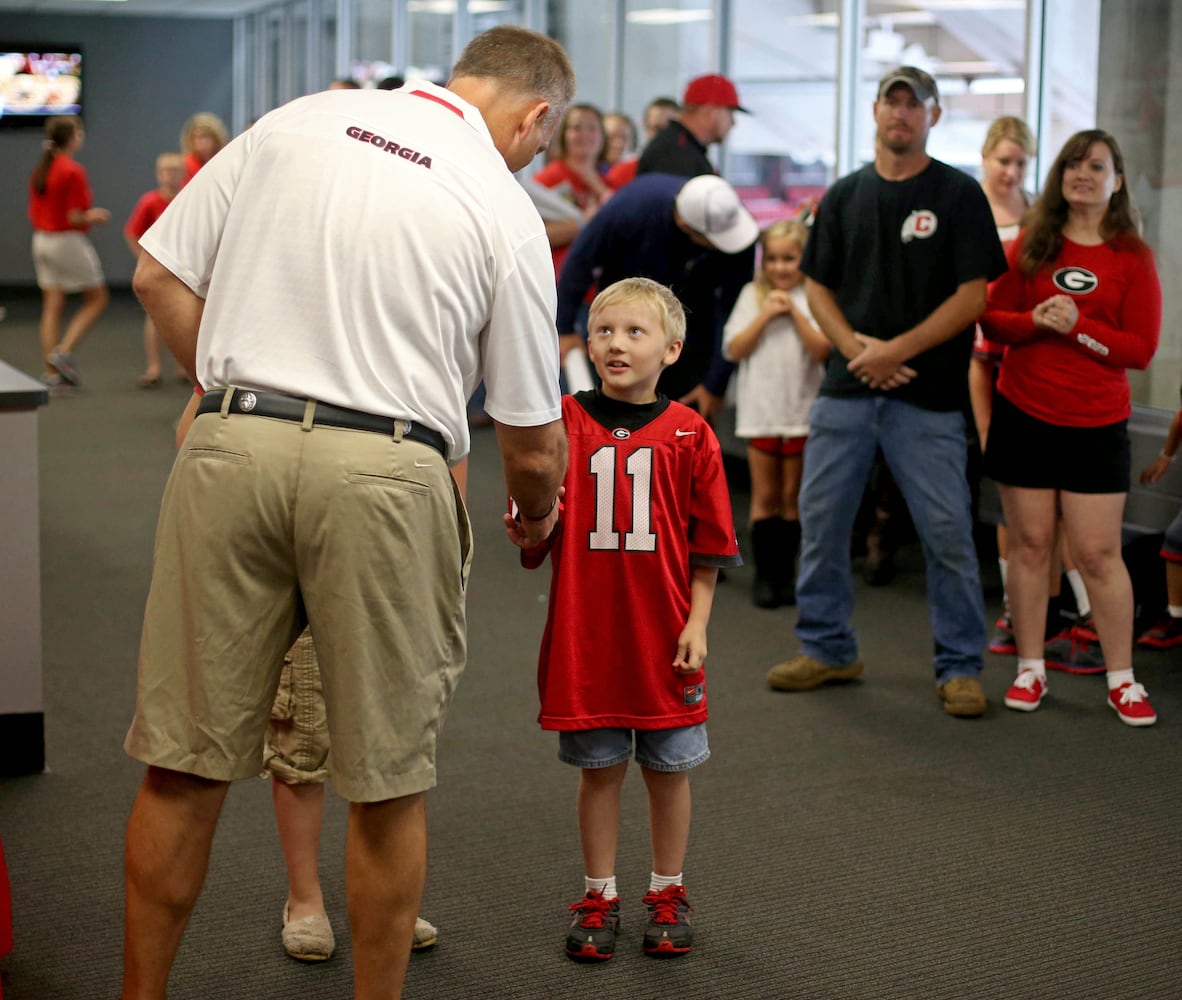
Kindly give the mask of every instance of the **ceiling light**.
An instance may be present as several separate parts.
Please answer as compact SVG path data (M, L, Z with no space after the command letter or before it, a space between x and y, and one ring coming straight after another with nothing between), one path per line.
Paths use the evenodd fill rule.
M626 16L626 21L637 24L667 25L706 21L712 20L713 16L711 10L681 10L673 8L650 8L628 12Z

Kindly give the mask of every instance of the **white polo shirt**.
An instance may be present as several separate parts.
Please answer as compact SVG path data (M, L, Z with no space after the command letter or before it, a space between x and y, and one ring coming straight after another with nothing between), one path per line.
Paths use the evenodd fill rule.
M205 388L231 385L275 391L420 423L443 432L453 462L469 452L465 403L483 377L489 416L512 426L537 426L560 418L555 282L550 249L537 211L496 150L479 111L446 89L412 80L398 91L327 91L293 101L265 116L205 165L140 242L144 249L206 301L197 345L197 375Z

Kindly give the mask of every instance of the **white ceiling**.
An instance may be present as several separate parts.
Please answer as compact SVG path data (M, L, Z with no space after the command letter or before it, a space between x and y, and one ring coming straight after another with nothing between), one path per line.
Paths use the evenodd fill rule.
M32 14L65 14L223 18L245 13L275 4L276 0L124 0L120 3L109 0L0 0L0 12Z

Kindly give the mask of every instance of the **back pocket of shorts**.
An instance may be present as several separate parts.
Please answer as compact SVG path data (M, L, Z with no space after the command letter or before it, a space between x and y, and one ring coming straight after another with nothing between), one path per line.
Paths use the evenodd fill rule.
M429 485L415 481L397 477L363 473L348 473L346 477L348 482L360 485L373 486L413 493L420 495L430 495L432 489Z

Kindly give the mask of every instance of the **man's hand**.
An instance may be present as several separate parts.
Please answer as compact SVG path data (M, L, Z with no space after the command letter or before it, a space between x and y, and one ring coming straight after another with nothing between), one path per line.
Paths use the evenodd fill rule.
M519 512L517 516L507 513L502 516L510 542L523 550L538 547L548 539L554 530L559 519L562 497L565 491L565 487L559 487L553 506L542 520L529 519Z
M681 403L696 409L699 413L709 424L713 424L714 418L720 411L724 403L724 397L711 393L704 385L700 384L679 399Z
M916 372L902 363L893 341L885 341L859 333L854 335L862 349L847 365L848 371L870 388L877 390L890 390L906 384L916 377Z

